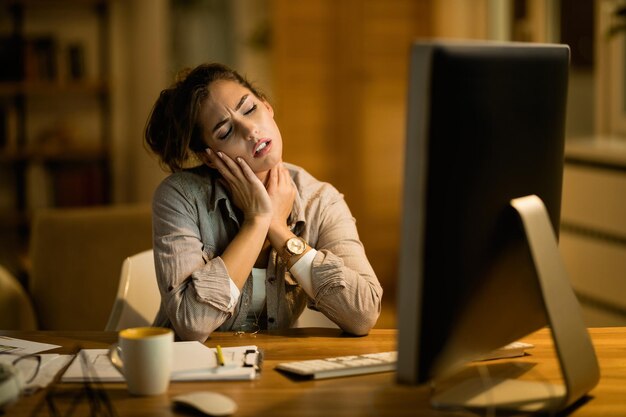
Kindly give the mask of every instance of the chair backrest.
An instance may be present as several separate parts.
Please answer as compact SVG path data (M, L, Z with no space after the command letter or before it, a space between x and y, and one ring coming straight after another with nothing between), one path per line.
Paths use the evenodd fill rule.
M154 263L153 250L147 250L125 259L122 266L117 295L105 330L112 331L117 331L125 328L151 325L158 311L161 299L157 283Z
M37 328L34 310L30 299L19 282L12 273L0 265L0 329L5 330L34 330Z
M48 209L36 212L33 221L30 252L31 268L29 275L29 290L37 316L39 328L43 330L102 330L106 325L116 293L119 280L120 266L127 256L152 247L151 209L149 205L117 206Z

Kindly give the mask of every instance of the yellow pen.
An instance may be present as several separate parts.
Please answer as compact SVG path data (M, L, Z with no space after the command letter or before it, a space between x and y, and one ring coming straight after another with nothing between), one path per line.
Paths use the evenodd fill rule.
M219 346L218 344L216 347L216 355L217 361L219 366L224 366L225 364L223 355L220 344Z

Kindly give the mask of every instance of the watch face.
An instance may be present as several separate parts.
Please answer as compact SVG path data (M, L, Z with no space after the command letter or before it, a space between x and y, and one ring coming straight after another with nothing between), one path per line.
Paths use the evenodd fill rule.
M298 238L292 238L287 241L287 250L291 253L295 255L298 255L302 253L305 249L306 245L304 241L302 239Z

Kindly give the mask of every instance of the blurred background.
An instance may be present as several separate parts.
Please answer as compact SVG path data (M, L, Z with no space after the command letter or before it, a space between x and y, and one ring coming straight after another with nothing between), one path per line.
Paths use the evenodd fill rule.
M612 175L625 175L620 145L624 130L624 43L620 31L622 2L582 0L247 0L1 0L0 13L0 261L28 290L31 262L29 251L32 218L40 209L149 204L154 189L166 174L142 146L143 128L158 93L172 82L178 70L214 60L237 68L270 97L285 144L285 160L302 166L320 179L331 182L345 195L372 263L385 290L385 310L378 327L395 327L395 297L400 215L409 45L416 38L485 39L568 43L572 54L566 134L568 143L574 143L573 168L605 169ZM582 218L595 208L582 208L582 214L563 227L562 235L593 237L617 250L616 259L623 255L626 230L611 220L606 227ZM619 322L625 316L618 302L587 293L589 305L605 309ZM577 200L588 203L588 195L576 196ZM616 269L610 273L623 277L624 270ZM589 189L602 190L602 180ZM564 196L564 224L568 205ZM569 258L582 259L578 253L569 254ZM611 199L611 206L625 203Z

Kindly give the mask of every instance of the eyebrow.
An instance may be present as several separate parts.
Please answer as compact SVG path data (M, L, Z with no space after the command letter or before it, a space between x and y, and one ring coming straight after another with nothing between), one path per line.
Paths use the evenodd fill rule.
M234 111L238 111L249 96L249 94L245 94L245 95L241 97L240 101L238 103L235 107ZM227 118L222 120L216 124L212 131L214 132L217 130L229 120Z

